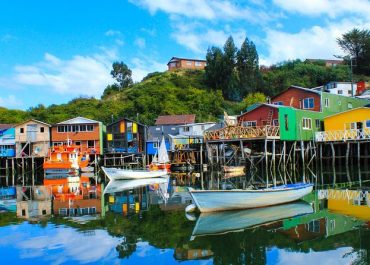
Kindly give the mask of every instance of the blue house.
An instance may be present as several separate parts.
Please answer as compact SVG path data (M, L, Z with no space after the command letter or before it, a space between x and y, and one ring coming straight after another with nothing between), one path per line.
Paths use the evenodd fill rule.
M0 124L0 157L15 157L15 130L14 125L10 124Z

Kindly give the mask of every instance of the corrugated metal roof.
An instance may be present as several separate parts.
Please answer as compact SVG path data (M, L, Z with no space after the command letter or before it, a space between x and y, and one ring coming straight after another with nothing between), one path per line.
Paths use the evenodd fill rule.
M15 124L0 124L0 130L5 130L11 128L15 126Z
M57 123L58 124L92 124L99 123L99 121L94 120L82 117L78 117L74 118L64 121Z
M159 116L156 120L155 125L176 125L194 123L195 121L196 114L190 114L188 115L171 115Z

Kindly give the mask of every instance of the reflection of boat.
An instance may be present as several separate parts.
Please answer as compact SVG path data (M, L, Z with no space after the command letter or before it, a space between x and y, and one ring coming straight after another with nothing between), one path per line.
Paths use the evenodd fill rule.
M192 237L199 236L232 232L243 230L247 228L287 218L306 214L313 213L313 209L310 204L303 202L298 202L287 204L263 208L235 211L228 211L209 213L201 213L193 230Z
M128 190L145 186L153 185L158 184L167 184L169 180L166 178L160 177L158 178L137 179L133 180L124 180L110 181L104 190L104 194L111 193L119 192L121 191Z
M245 173L243 172L225 172L223 176L224 179L228 178L237 177L245 176Z
M154 157L152 162L149 166L149 168L153 170L164 169L169 170L171 166L168 155L164 137L163 136L159 147L158 155L157 157L157 153Z
M313 186L312 184L300 183L295 184L290 184L257 190L244 190L240 189L226 190L197 190L189 189L192 198L198 209L202 212L207 212L251 208L262 207L286 203L298 200L304 196L312 192Z
M14 187L4 187L0 188L0 210L3 210L15 212L16 210L16 188Z
M160 177L164 176L168 174L166 170L157 170L153 171L143 170L120 169L116 168L108 168L102 167L102 169L107 176L110 180L129 179L138 179L151 178Z
M88 155L84 156L79 152L78 146L66 145L59 146L55 146L51 148L48 160L44 161L43 167L46 173L67 173L71 171L79 170L81 168L87 167L89 160Z

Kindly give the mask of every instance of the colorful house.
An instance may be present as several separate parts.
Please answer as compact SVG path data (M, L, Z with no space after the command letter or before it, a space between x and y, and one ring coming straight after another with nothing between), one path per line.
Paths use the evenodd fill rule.
M48 153L50 142L50 129L51 125L34 119L32 119L15 126L16 157L29 156L33 156L44 157L48 155Z
M0 124L0 157L15 157L15 130L14 125L10 124Z
M105 126L101 122L89 119L82 117L78 117L58 123L52 126L51 131L51 146L66 145L75 145L80 147L80 152L91 154L103 154L103 134L105 131Z
M330 141L357 140L366 140L370 139L370 108L366 106L352 109L336 114L328 116L324 118L324 130L316 133L315 140L319 142Z
M269 137L284 140L312 140L315 136L315 132L322 131L323 127L322 121L324 117L368 104L367 100L348 97L304 88L291 85L288 89L272 98L270 104L257 104L250 107L247 111L238 117L239 124L246 128L254 128L253 130L249 129L245 129L245 138Z
M205 68L206 64L206 60L190 59L176 57L172 57L168 63L167 62L168 70L170 71L180 69L193 69L200 70Z
M145 152L146 130L146 126L142 124L127 118L124 118L112 123L107 126L107 149L109 153L141 153Z

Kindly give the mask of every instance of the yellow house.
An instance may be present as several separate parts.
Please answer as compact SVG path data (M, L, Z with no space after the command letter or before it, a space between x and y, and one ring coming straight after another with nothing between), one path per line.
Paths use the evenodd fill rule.
M316 141L328 141L351 140L357 140L370 139L370 107L359 107L324 118L324 132L320 132L316 133Z

